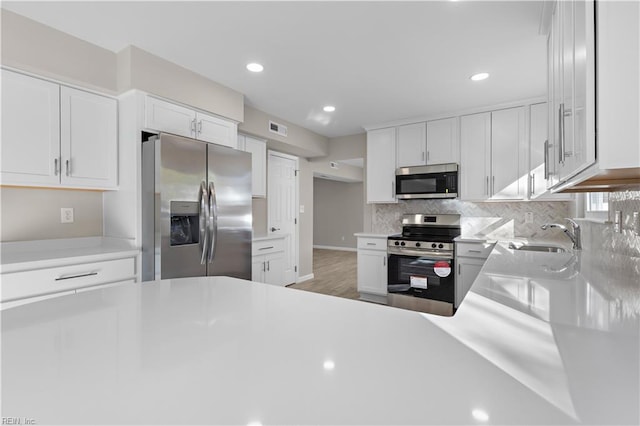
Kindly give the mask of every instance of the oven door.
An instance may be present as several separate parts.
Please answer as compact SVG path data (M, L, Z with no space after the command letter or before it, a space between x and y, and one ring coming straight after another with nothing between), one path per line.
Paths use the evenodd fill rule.
M388 292L398 294L440 301L453 304L455 292L455 277L453 271L453 256L436 253L419 255L414 253L410 254L389 254L388 261Z

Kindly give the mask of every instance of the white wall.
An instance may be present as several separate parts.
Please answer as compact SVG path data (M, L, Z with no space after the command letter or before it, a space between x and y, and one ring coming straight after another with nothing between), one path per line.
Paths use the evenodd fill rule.
M63 238L101 236L103 232L102 219L102 193L95 191L65 190L56 190L36 188L25 188L3 187L0 190L0 238L1 242ZM74 223L60 224L60 210L64 207L74 208Z
M314 246L326 246L356 249L357 241L354 233L363 231L363 225L364 191L362 182L351 183L315 178L313 197L314 203L313 242Z

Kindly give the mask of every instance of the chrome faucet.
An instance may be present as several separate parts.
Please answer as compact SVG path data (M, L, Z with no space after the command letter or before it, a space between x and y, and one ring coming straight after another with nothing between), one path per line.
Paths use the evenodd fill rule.
M571 240L573 244L573 248L578 250L582 249L581 244L581 230L580 225L570 218L566 218L572 229L571 231L566 227L564 225L552 223L550 224L544 224L540 227L543 231L549 228L558 228L562 230Z

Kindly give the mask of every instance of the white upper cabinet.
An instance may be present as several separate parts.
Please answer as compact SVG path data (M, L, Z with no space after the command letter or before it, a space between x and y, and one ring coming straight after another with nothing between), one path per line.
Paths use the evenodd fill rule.
M461 116L460 121L461 154L459 178L460 182L460 198L468 200L483 200L489 198L490 194L489 184L489 180L491 165L490 161L491 129L491 112Z
M526 195L526 186L528 174L526 166L526 151L527 143L525 129L525 121L524 107L517 107L490 112L468 115L461 117L460 125L461 139L461 164L460 169L461 191L461 198L468 200L505 199L524 199Z
M221 145L237 148L237 123L211 115L149 96L147 96L146 101L145 125L147 129L175 134Z
M3 184L24 185L41 185L46 186L59 184L60 136L59 85L2 69L2 141L1 174Z
M235 123L210 115L198 112L196 114L196 138L200 140L226 146L233 148L237 148L237 126Z
M196 112L190 109L148 96L146 99L146 127L149 129L170 133L186 137L195 137Z
M252 196L255 198L262 198L266 197L266 182L267 156L266 141L254 138L246 135L239 134L237 135L238 145L238 149L251 153L252 157Z
M458 139L458 120L455 116L450 118L426 122L426 136L427 140L426 163L427 164L459 163L460 159L460 145Z
M367 199L367 203L396 203L395 192L396 147L396 127L367 131L367 148L366 177Z
M528 170L525 164L527 143L525 129L525 107L515 107L491 112L491 167L490 190L492 199L524 199L526 195L526 189Z
M61 183L66 186L91 187L99 187L108 188L117 186L117 100L62 86L60 95L61 113L61 157L63 161L61 175Z
M422 123L411 124L397 127L397 159L396 163L397 167L406 167L424 165L426 164L426 150L427 144L426 125L423 121Z
M2 183L23 186L45 186L99 189L114 189L117 185L117 103L115 99L71 88L3 69L2 77Z

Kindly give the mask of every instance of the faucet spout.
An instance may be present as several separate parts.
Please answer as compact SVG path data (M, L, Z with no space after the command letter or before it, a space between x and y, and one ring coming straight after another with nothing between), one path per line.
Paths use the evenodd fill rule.
M581 230L580 225L570 218L565 218L571 227L571 230L561 224L551 223L542 224L541 229L546 230L550 228L557 228L562 230L569 238L573 244L573 249L579 250L582 249L581 244Z

